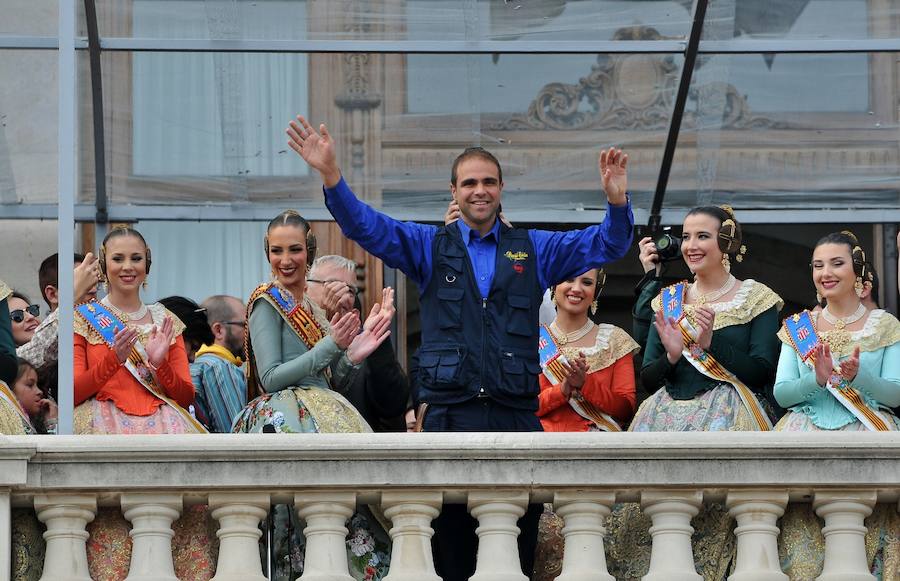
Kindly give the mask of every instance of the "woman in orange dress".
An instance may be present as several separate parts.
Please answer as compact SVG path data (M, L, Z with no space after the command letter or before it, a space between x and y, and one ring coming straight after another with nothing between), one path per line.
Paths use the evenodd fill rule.
M80 434L166 434L205 433L204 429L187 411L194 401L194 390L182 333L184 326L178 318L158 303L144 305L139 293L150 271L151 253L142 235L131 227L118 227L107 233L100 250L101 281L109 287L107 297L76 306L74 350L75 433ZM206 581L214 575L217 547L210 532L213 526L205 506L187 507L173 526L175 533L172 543L176 574L180 580ZM93 522L89 524L88 559L91 576L95 581L121 581L127 576L131 557L130 527L118 508L101 508Z

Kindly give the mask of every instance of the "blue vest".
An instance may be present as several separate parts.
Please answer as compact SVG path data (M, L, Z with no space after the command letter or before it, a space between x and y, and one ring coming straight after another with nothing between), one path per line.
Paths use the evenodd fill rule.
M488 298L482 299L471 262L457 223L438 229L433 244L432 273L429 283L420 296L422 320L422 343L419 353L419 400L430 404L445 405L463 402L482 395L509 407L532 411L538 410L539 376L540 370L538 355L538 313L544 290L539 287L534 247L526 229L509 229L501 224L494 276Z

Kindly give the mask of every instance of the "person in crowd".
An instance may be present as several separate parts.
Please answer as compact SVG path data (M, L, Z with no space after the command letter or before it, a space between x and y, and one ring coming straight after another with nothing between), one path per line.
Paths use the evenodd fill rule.
M371 427L354 407L340 392L346 392L361 364L389 335L393 312L393 289L384 289L382 303L374 305L361 330L359 312L355 310L334 314L329 321L320 307L312 301L307 291L307 268L315 260L316 242L309 223L296 211L286 210L269 222L265 239L265 253L271 267L273 280L258 287L248 299L246 349L248 369L248 391L252 399L236 419L232 430L237 433L313 433L372 432ZM380 579L387 573L391 542L374 517L362 506L351 520L348 541L348 557L352 574L357 580ZM276 567L274 579L295 579L302 568L302 558L294 557L304 553L305 544L295 511L277 504L274 514Z
M213 342L200 346L190 367L196 395L195 408L197 417L212 433L230 433L233 421L248 401L246 377L241 357L244 347L245 307L239 298L225 295L216 295L208 298L202 303L208 325L214 338Z
M863 281L863 291L860 297L863 305L870 311L880 308L879 296L880 294L880 282L878 274L871 262L867 261L865 263L867 274L866 280Z
M615 149L602 152L598 161L609 206L605 222L574 233L511 229L498 220L503 184L501 165L491 153L481 148L469 148L456 158L451 169L450 194L457 201L462 219L443 227L396 221L359 201L342 177L333 140L323 123L317 132L301 115L288 127L289 144L323 179L326 205L346 236L412 279L420 287L422 328L417 399L429 405L423 420L424 431L541 431L535 412L538 407L538 306L544 290L554 283L622 257L631 243L633 218L626 192L626 155ZM435 566L444 581L468 580L475 568L476 522L462 505L446 505L435 522ZM538 520L543 507L536 503L520 521L520 555L523 571L532 572Z
M14 342L17 348L27 344L32 338L40 322L39 317L41 307L37 304L33 304L27 296L17 291L13 291L8 299L9 312Z
M158 302L147 306L141 299L140 290L150 272L151 254L142 235L131 227L116 227L105 236L100 252L101 282L108 286L108 295L99 301L92 301L76 307L74 360L75 374L75 433L188 433L205 431L185 410L193 403L194 395L182 333L185 324Z
M189 298L180 296L170 296L158 300L164 307L177 316L185 326L182 336L185 344L185 350L190 364L194 361L197 350L203 345L208 345L214 343L214 337L207 320L205 309Z
M17 348L17 355L30 363L37 371L41 388L53 400L57 399L58 330L59 323L58 316L59 293L58 286L58 254L53 254L45 259L40 266L38 275L42 296L50 308L50 312L35 330L32 339L27 343ZM93 254L82 255L75 253L74 258L74 301L75 305L95 299L99 274L99 263Z
M870 309L863 303L869 271L864 252L853 234L845 231L828 234L816 242L811 261L812 279L819 298L825 305L820 311L806 312L786 319L778 335L782 342L774 390L778 403L789 410L775 428L784 431L869 431L896 430L900 424L889 408L900 406L900 321L882 309ZM791 505L782 520L782 540L780 550L783 570L793 579L816 578L822 571L824 540L819 522L809 505ZM872 573L879 579L900 579L900 567L892 556L900 552L900 521L895 508L878 505L867 521L867 546L877 549L867 552Z
M680 252L694 279L663 288L650 305L654 322L648 333L641 374L645 389L657 391L641 404L628 430L633 431L677 431L770 430L772 426L765 397L772 384L777 358L778 313L784 302L769 287L751 279L740 281L730 272L732 259L740 263L745 253L740 225L730 207L706 206L690 210L683 223ZM641 577L649 565L649 520L635 503L617 507L610 519L608 551L611 573L618 578ZM708 581L725 579L735 552L733 521L722 505L707 505L696 520L693 547L698 572ZM641 259L655 268L656 248L645 240L641 243ZM634 313L645 313L648 305L635 305ZM652 291L645 290L638 299L648 300ZM649 282L658 289L659 281Z
M13 336L9 305L9 299L13 291L0 279L0 382L8 384L13 383L18 372L18 367L15 342Z
M38 373L26 360L20 358L18 364L18 374L13 385L13 392L22 410L26 413L28 422L25 433L55 434L57 430L58 414L58 407L55 401L47 397L38 384Z
M588 316L589 310L596 312L605 274L599 269L593 269L551 287L553 302L556 306L556 317L548 327L561 352L570 363L570 374L558 384L552 384L545 373L539 376L541 391L539 398L540 406L537 413L545 431L621 431L635 411L635 383L633 355L639 348L626 331L609 324L595 324Z
M551 382L546 373L540 375L539 415L544 431L621 431L635 411L635 381L633 357L639 346L624 330L606 323L595 324L587 314L596 314L605 276L601 269L591 269L571 279L559 283L550 289L556 313L548 328L566 361L563 365L567 375L557 382ZM547 506L541 520L533 581L550 581L560 575L563 555L562 519Z
M159 303L143 304L140 291L151 271L151 252L140 232L129 226L116 226L104 237L99 254L101 282L109 291L105 298L77 305L74 320L74 396L75 400L74 429L76 434L113 434L206 433L205 429L187 410L195 400L182 333L185 324ZM118 581L127 575L131 550L126 550L129 526L118 510L101 509L88 528L89 536L87 555L92 579L99 581ZM210 579L215 564L213 543L207 533L208 512L205 505L187 508L175 524L176 536L174 540L176 572L179 579L197 581Z
M385 341L361 364L361 368L344 394L375 431L405 431L403 416L410 393L409 382L395 355L391 341ZM356 264L352 260L336 255L326 255L316 259L307 278L307 291L311 299L325 311L327 316L341 315L353 309L362 310L356 275ZM382 309L395 308L391 305L382 305Z

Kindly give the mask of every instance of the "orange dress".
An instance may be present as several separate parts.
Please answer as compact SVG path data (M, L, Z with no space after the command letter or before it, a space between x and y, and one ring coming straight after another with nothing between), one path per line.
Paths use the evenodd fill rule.
M633 354L639 348L635 341L622 329L608 324L599 324L595 343L592 347L582 348L562 347L561 351L568 358L574 358L580 351L585 354L589 367L582 393L585 398L600 410L616 419L621 424L627 423L634 414L636 402ZM540 389L538 415L545 431L588 431L593 427L593 423L579 415L568 403L562 393L559 385L552 385L542 373L539 377Z

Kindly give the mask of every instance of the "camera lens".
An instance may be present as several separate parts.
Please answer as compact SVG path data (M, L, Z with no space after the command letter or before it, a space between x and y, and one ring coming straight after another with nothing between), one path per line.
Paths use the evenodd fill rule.
M660 262L666 262L678 259L680 256L680 239L666 232L655 241L657 252Z

